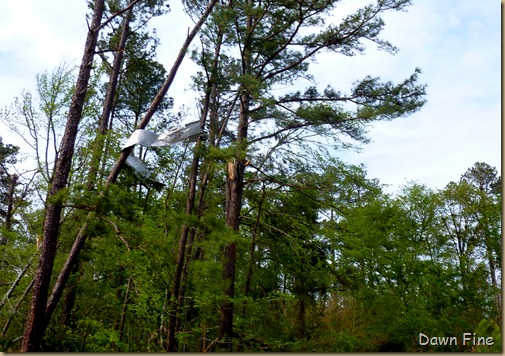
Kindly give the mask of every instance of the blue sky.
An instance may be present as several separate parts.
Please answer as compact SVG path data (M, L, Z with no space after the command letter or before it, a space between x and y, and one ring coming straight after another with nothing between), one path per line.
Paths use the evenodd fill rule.
M451 180L455 180L477 161L485 161L501 170L501 59L500 0L414 0L407 12L397 12L384 15L386 26L381 36L399 48L399 54L393 55L377 51L372 44L365 55L346 57L326 53L318 57L318 63L311 65L315 78L321 88L330 85L345 92L351 83L367 75L380 76L383 80L402 81L418 67L423 71L419 81L427 84L427 103L421 111L409 117L375 124L368 132L372 143L362 146L361 152L340 152L340 158L347 162L366 165L370 177L390 185L393 190L410 181L424 183L433 188L441 188ZM0 19L0 108L9 105L22 89L34 90L35 74L50 71L63 60L80 60L87 28L85 20L86 9L85 0L51 0L51 6L38 0L4 1ZM161 41L157 59L169 69L174 59L191 23L184 15L178 3L172 2L172 12L154 23ZM193 105L196 95L189 90L190 78L195 68L187 57L168 95L174 97L176 106L183 103ZM347 9L358 3L367 3L371 1L344 0L335 15L337 21ZM7 134L1 125L0 133L5 143L20 144L14 135Z

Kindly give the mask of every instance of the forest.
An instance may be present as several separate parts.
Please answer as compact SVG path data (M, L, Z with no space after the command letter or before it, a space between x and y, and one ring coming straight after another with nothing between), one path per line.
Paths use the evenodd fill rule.
M382 15L407 9L411 0L373 0L336 23L326 20L341 3L336 0L183 0L185 12L194 20L170 69L157 62L158 34L149 24L153 18L173 16L166 0L88 0L88 28L80 64L66 62L35 76L35 92L23 91L0 111L0 120L9 130L0 135L0 351L131 352L378 352L382 351L415 352L454 351L501 352L501 177L495 167L478 161L441 189L433 189L420 182L410 182L390 193L386 183L369 177L365 165L341 161L339 152L367 143L370 124L408 116L422 109L426 101L426 85L418 68L402 81L393 82L370 76L359 79L349 88L318 87L310 72L319 53L348 56L364 54L370 44L393 55L398 49L380 36L385 24ZM198 118L167 95L183 60L197 63L199 70L192 74L192 88L199 96ZM15 135L30 152L27 157L16 145L4 143L6 135Z

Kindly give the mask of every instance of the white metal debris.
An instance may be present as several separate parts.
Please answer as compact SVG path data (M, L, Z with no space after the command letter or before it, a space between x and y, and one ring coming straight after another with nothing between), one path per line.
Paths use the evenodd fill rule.
M189 123L182 127L159 134L159 135L148 130L140 129L134 131L123 147L123 149L136 145L140 145L148 147L162 147L176 144L187 139L194 140L200 135L204 133L200 126L200 121L195 121ZM134 156L133 152L127 157L126 164L133 168L137 175L146 180L150 180L158 191L160 191L163 184L151 179L152 174L140 158Z
M159 134L159 135L147 130L140 129L134 131L122 149L139 144L147 147L160 147L172 145L183 141L187 139L193 139L204 133L202 129L201 129L199 121L195 121L185 125L185 126Z
M145 179L149 179L151 177L151 173L144 163L139 158L132 155L129 155L126 160L126 164L133 168L138 174L140 176Z

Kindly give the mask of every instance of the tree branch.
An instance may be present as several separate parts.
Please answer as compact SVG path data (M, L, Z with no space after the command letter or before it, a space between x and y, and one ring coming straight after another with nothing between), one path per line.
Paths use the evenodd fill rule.
M100 26L94 28L93 31L98 31L100 30L113 20L113 19L127 11L137 4L140 0L133 0L128 6L123 9L112 15L103 22L102 23Z

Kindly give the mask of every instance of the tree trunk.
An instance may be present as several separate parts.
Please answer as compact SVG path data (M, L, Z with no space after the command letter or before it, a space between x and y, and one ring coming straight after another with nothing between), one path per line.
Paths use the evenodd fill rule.
M129 8L123 21L123 25L119 44L114 56L114 60L110 76L103 108L99 122L97 135L95 139L90 169L88 176L88 190L92 190L96 182L101 159L102 160L106 137L105 138L109 125L109 120L111 115L118 84L120 72L124 55L124 51L129 32L129 25L132 18L133 6Z
M236 139L237 151L236 156L233 162L229 162L226 183L226 204L225 209L226 221L226 225L234 231L238 233L240 224L240 214L242 206L242 201L247 143L247 136L249 120L249 110L251 97L248 88L241 87L239 117L237 131L237 141ZM221 310L219 328L219 337L226 340L222 344L225 348L231 351L232 347L231 339L233 336L233 318L235 281L237 244L234 242L226 246L224 250L224 272L225 298L221 306ZM251 60L250 43L245 43L242 55L242 76L251 75ZM252 17L248 15L246 27L247 25L248 36L253 30Z
M58 302L62 295L65 286L68 280L72 270L77 261L78 255L84 244L86 237L86 231L88 223L92 218L96 216L95 212L90 212L80 229L69 254L54 286L46 306L45 313L46 325L49 322Z
M159 92L153 100L143 119L140 122L137 129L145 129L150 120L158 108L166 94L172 83L190 45L205 21L212 11L213 7L219 0L210 0L204 12L187 37L182 46L172 68L169 73ZM119 174L125 163L128 156L132 150L132 146L123 150L115 165L109 175L106 183L107 185L115 182Z
M263 185L262 193L262 197L259 203L258 208L255 224L253 228L251 245L249 255L249 263L247 275L244 288L244 297L248 297L250 290L250 286L253 276L254 272L255 256L255 252L257 237L258 229L262 212L262 208L265 198L266 193L265 190L265 186ZM246 318L247 314L247 298L243 308L243 317Z
M234 231L238 233L240 225L240 214L242 206L242 197L244 181L245 163L245 148L241 146L246 143L247 135L250 95L245 91L241 94L240 113L238 127L237 143L238 153L233 162L229 162L229 167L226 185L226 225ZM225 298L221 306L221 310L219 328L219 336L226 339L223 345L230 351L232 346L229 340L233 335L233 313L234 305L233 301L235 288L235 278L236 264L237 244L233 242L224 247L224 269L223 278L225 286Z
M46 320L48 322L61 296L73 266L83 246L86 239L86 231L88 223L97 215L91 211L86 218L78 234L63 268L53 289L50 300L47 306L46 315ZM141 122L138 128L145 128L157 108L158 107L171 84L189 46L192 40L196 35L205 20L210 13L217 0L211 0L205 13L189 35L184 43L168 77L156 97L151 104L149 111ZM124 164L132 148L125 150L118 159L107 180L105 186L114 183ZM99 194L103 195L104 191Z
M61 323L65 326L70 326L72 313L72 310L75 304L76 295L76 291L74 287L69 287L66 291L64 299L62 316L61 319Z
M208 126L209 135L208 144L215 147L216 128L217 116L218 87L217 78L217 69L223 35L220 30L216 44L216 48L207 90L202 111L202 125L204 124L208 114L210 122ZM178 301L182 306L185 289L184 283L188 272L189 264L192 258L192 247L198 230L194 228L187 232L187 236L185 256L180 282ZM205 171L202 176L195 215L199 218L203 217L204 209L205 192L209 177L209 172ZM175 326L175 330L171 331L173 336L176 330L181 329L181 317L177 315ZM196 189L196 181L197 175L192 175L190 179L195 179L193 183L195 184L193 191ZM194 166L192 173L199 167ZM196 197L197 196L192 196L193 204ZM174 352L174 349L169 350Z
M185 258L186 244L190 227L184 223L179 242L177 261L170 301L167 343L166 348L167 352L172 352L176 350L175 337L180 295L181 280ZM192 214L196 195L196 183L198 174L199 160L199 156L195 151L192 166L188 197L185 210L186 214ZM197 145L201 142L201 138L198 138ZM203 117L201 121L206 121Z
M488 261L490 274L495 302L496 314L496 321L498 325L501 325L501 296L500 289L497 282L496 275L496 269L494 260L492 252L491 243L489 242L489 238L485 238L486 250Z
M304 293L300 293L297 295L298 303L297 328L296 329L297 336L300 340L307 336L306 335L306 322L305 318L306 314L306 297Z
M13 175L9 175L10 180L10 184L9 191L7 198L7 208L4 227L5 226L6 231L10 231L12 226L13 221L14 205L14 195L15 189L17 185L19 176L16 174L11 174ZM7 242L6 240L5 243Z
M103 109L99 124L99 128L95 142L95 146L88 179L88 190L92 190L95 185L102 155L104 135L106 134L116 89L127 37L129 24L132 16L133 6L130 6L124 19L122 32L118 49L115 55L112 72L110 78ZM95 214L90 212L79 232L72 248L50 296L46 308L46 320L49 321L63 292L65 286L72 271L77 264L77 258L84 243L86 238L85 231L86 233L87 223Z
M132 277L131 274L128 280L124 298L123 301L123 306L120 321L118 331L119 329L119 336L120 340L123 340L124 335L124 326L126 318L127 307L129 299L129 293L131 286L132 281Z
M59 155L54 167L54 175L46 201L46 208L39 262L34 283L30 310L26 322L21 351L25 352L34 351L39 351L41 342L47 323L45 319L46 305L55 256L61 217L63 198L58 196L66 187L70 171L77 131L81 118L92 67L98 35L104 9L104 0L96 0L94 9L92 22L88 32L86 43L75 90L70 106L64 135L61 142Z

